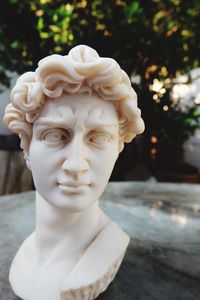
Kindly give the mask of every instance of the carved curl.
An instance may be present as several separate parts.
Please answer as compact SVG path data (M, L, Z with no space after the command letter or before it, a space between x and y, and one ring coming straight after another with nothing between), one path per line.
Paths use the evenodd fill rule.
M32 132L32 125L47 97L52 98L56 98L60 96L64 93L72 94L89 93L95 93L101 98L107 101L113 101L118 111L119 117L121 144L120 148L122 150L124 142L129 142L138 134L142 133L144 129L144 124L141 116L141 112L137 105L137 96L131 85L129 78L114 59L110 58L99 57L98 53L93 49L84 45L74 47L66 56L54 54L43 59L39 62L38 67L35 72L28 72L19 77L11 93L11 103L6 108L4 120L11 130L19 134L22 140L21 145L27 155Z

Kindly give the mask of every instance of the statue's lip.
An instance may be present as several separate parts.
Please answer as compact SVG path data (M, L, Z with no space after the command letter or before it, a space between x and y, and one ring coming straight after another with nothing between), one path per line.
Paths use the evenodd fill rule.
M78 187L90 186L92 184L85 182L76 182L78 181L74 182L69 182L71 181L67 182L69 181L65 182L58 182L59 187L60 186L69 187L77 188Z
M72 194L70 193L76 194L78 193L82 193L91 185L86 183L80 182L74 182L76 183L71 182L67 182L65 183L58 183L59 188L64 192L68 193Z

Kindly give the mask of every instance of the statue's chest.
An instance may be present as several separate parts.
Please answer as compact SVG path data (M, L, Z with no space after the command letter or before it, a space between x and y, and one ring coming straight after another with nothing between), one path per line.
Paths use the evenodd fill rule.
M71 261L67 264L67 259L63 261L48 262L48 260L38 261L37 256L32 253L32 249L29 250L28 245L22 245L17 254L11 266L10 273L10 282L13 289L18 296L24 300L60 300L60 294L63 282L72 270L74 265Z
M65 277L65 274L62 273L55 270L51 270L48 268L38 268L37 266L37 271L36 270L35 272L34 267L29 274L28 270L26 270L22 279L26 283L23 287L24 290L23 295L27 295L27 299L26 297L25 300L60 300L60 295L61 287Z

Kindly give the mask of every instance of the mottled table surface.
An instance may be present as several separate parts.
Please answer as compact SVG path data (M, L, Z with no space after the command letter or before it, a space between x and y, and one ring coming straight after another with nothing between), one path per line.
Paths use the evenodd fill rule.
M101 205L107 214L119 223L124 230L131 236L131 242L122 265L115 280L109 287L106 292L99 296L97 300L200 300L200 185L148 183L144 182L117 182L109 184L101 200ZM28 234L33 231L35 210L34 203L34 191L10 196L0 196L0 300L19 300L13 293L8 282L8 273L10 264L14 255L21 243Z

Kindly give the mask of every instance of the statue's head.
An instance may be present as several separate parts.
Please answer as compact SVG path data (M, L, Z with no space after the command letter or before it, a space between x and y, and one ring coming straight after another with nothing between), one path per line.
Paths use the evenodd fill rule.
M11 102L7 107L5 112L4 121L13 132L19 134L27 163L32 172L36 188L41 195L52 204L63 207L67 206L73 211L78 211L88 206L101 195L109 178L118 155L122 150L125 142L129 142L138 134L143 132L144 128L140 110L137 106L137 97L127 75L113 59L100 57L94 49L82 45L73 48L67 56L55 55L49 56L40 61L35 72L27 72L18 79L11 93ZM76 197L78 201L70 201Z

